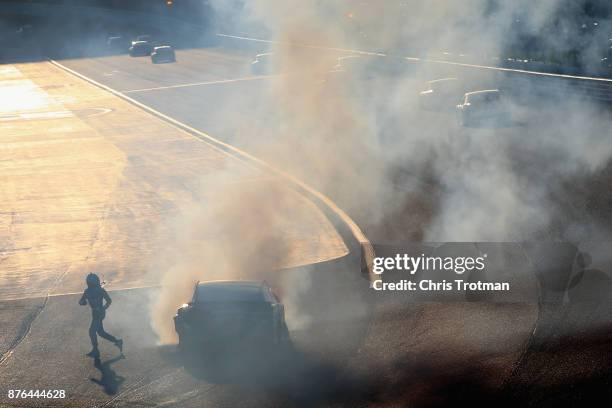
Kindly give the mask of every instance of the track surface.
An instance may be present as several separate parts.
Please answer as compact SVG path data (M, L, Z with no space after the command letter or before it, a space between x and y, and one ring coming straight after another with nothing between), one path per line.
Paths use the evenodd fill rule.
M2 223L7 228L2 236L4 273L0 279L0 296L5 299L80 291L80 285L73 275L81 276L84 270L95 269L111 283L110 289L157 283L145 276L149 267L146 263L169 242L173 218L200 201L214 202L216 197L210 197L203 181L212 176L222 178L230 183L287 195L287 215L280 215L280 229L294 241L283 268L340 257L347 251L342 240L324 216L310 203L290 190L277 190L274 179L248 165L223 154L212 147L115 97L47 63L19 65L4 66L5 77L3 90L18 101L6 104L3 118L3 141L11 160L4 163L2 204L3 210Z
M611 366L610 361L594 358L608 349L599 339L608 334L597 332L611 309L608 301L596 306L554 305L538 313L537 305L410 305L401 300L385 298L377 301L376 313L358 354L347 363L353 373L371 372L384 379L374 379L365 374L370 401L380 399L386 402L410 400L416 404L428 404L443 392L440 403L472 397L485 401L492 395L504 395L543 404L552 404L563 401L553 396L562 385L587 378L599 385ZM244 130L239 125L241 118L250 118L279 77L260 78L249 75L248 66L253 52L240 52L227 47L178 52L179 63L171 66L154 66L145 61L122 56L64 61L69 66L191 125L265 156L267 151L258 150L257 143L235 136ZM537 163L549 161L548 152L539 152L533 133L554 132L555 124L546 121L559 113L537 105L533 111L518 97L514 113L516 125L494 129L480 128L460 129L453 114L418 110L415 95L423 80L452 76L462 77L474 90L510 86L495 76L480 76L441 68L439 71L405 77L400 85L406 88L404 109L397 115L406 116L403 122L432 136L446 135L460 143L488 143L503 146L514 161L514 171L535 180L542 176ZM559 216L551 225L568 225L575 221L610 226L610 219L599 190L587 191L610 181L604 172L591 184L579 179L580 192L564 187L555 192L559 199ZM422 216L413 207L408 218L405 213L397 213L389 220L375 226L357 213L353 214L365 227L370 239L389 240L399 231L409 231L421 227L413 220ZM388 87L390 91L397 83L366 80L352 85L358 90L349 97L362 98L383 94L379 88L368 93L368 87ZM611 119L607 113L601 111L592 118L598 122L591 132L600 132ZM586 400L593 388L576 389L572 399ZM395 107L385 105L388 101L376 100L375 108L392 112ZM469 157L448 157L463 169ZM320 51L321 60L342 54L331 51ZM599 267L609 270L608 256L600 256ZM576 332L587 333L581 347L574 337ZM325 77L325 81L348 80L339 74ZM552 349L555 353L554 363L548 363L545 356ZM451 340L458 333L480 333L475 337L459 337ZM582 331L575 326L579 315L585 319ZM541 325L536 337L529 338L536 324ZM555 346L547 345L556 338L563 339ZM571 101L561 108L572 112ZM368 402L368 396L352 392ZM582 211L584 207L596 209L589 212ZM218 71L220 61L226 69ZM237 118L235 122L227 120L228 116ZM404 194L399 187L398 200ZM423 363L423 355L432 357ZM426 378L421 382L414 379L422 376Z
M67 296L3 302L3 315L8 322L32 319L32 325L14 327L7 340L26 330L27 336L7 355L1 369L5 389L24 388L67 389L68 399L56 403L125 405L129 403L230 406L260 406L316 404L346 405L407 400L424 403L442 388L453 387L452 373L472 369L495 373L492 380L474 387L497 390L511 369L533 326L534 306L508 305L493 309L486 305L403 305L395 299L380 305L374 321L367 311L343 315L341 320L314 322L308 331L292 330L295 350L282 365L292 367L263 375L227 360L213 373L206 372L212 364L204 362L191 371L172 346L156 347L152 330L139 310L135 316L108 313L107 330L125 335L127 359L116 360L112 348L103 350L103 366L96 368L83 355L87 350L87 312L76 307L76 296ZM71 102L81 109L97 106L111 107L115 120L100 117L93 125L105 132L97 143L106 143L116 158L97 161L112 162L99 171L112 183L118 184L107 169L110 164L123 177L131 175L114 189L87 182L92 193L113 191L111 198L98 198L113 210L101 222L102 229L83 250L87 267L72 261L69 273L41 271L29 277L29 285L9 280L3 286L7 298L56 291L79 291L84 267L106 271L112 289L157 282L146 280L146 267L142 264L156 248L145 236L165 213L151 206L156 191L178 191L163 201L172 212L180 211L179 202L202 199L190 180L208 169L223 168L224 159L191 138L181 143L167 133L173 129L141 114L136 109L41 62L21 69L44 89L47 83L63 83L72 95L88 95ZM215 109L226 109L220 101L241 94L256 95L266 84L266 78L244 80L248 56L214 49L179 52L179 65L154 66L145 60L122 56L61 62L174 117L205 130L223 128L215 119ZM301 244L294 264L333 257L344 253L329 229L328 238L315 247ZM137 309L153 289L114 292L115 304L123 310ZM469 332L483 326L482 318L512 331L495 330L484 336L473 337ZM91 119L70 118L76 125L87 126L81 134L91 131ZM140 122L139 132L117 124L116 120ZM169 138L165 145L179 145L180 150L157 147ZM15 272L3 278L15 276L22 266L13 260ZM182 86L189 82L228 82ZM74 185L75 191L87 192L86 185ZM240 173L241 180L248 179L252 169ZM262 184L261 175L254 174L249 179ZM55 237L45 237L46 242L65 242ZM134 90L161 86L167 88L134 92ZM160 155L183 154L174 160ZM92 210L83 206L83 213L90 214ZM315 224L326 230L323 220ZM430 320L444 319L434 326ZM350 295L342 300L350 305ZM227 131L220 135L231 140ZM145 127L156 126L144 134ZM150 140L162 138L156 145ZM302 231L298 237L309 237ZM32 401L21 401L27 407Z
M177 50L177 64L152 64L148 58L131 58L125 55L110 56L90 59L59 60L62 64L133 98L187 124L229 142L235 129L236 123L227 123L227 112L230 108L234 117L249 116L250 111L257 109L258 97L269 87L270 79L266 75L255 76L249 71L252 54L238 51L228 51L222 48Z
M498 182L532 185L550 189L542 199L547 201L555 217L535 236L512 236L512 240L559 239L554 233L568 229L578 229L585 224L597 237L597 230L612 227L612 215L605 203L612 197L600 186L610 182L612 174L603 162L595 166L594 175L581 177L581 171L568 180L551 179L550 172L562 172L564 163L588 167L590 157L597 158L594 148L612 123L610 112L568 97L560 101L555 93L532 100L524 100L511 81L502 81L498 75L470 71L451 66L420 67L410 62L403 63L405 72L397 79L328 72L336 58L348 53L330 50L308 50L305 55L297 54L296 58L316 64L315 75L298 71L281 72L272 70L267 75L253 75L250 71L250 63L257 48L251 44L248 50L238 50L228 46L177 51L178 64L154 65L146 58L133 58L123 55L61 60L63 64L170 116L293 172L329 195L359 223L372 241L421 240L441 194L452 189L454 184L469 185L483 172L492 172L502 178L511 172L513 179ZM341 143L337 147L340 161L378 160L393 164L388 166L392 172L396 166L399 175L390 177L395 184L390 197L380 186L364 188L369 180L367 172L354 163L346 166L346 190L326 181L325 165L316 162L316 155L297 153L295 158L275 149L273 145L293 132L292 123L279 120L278 103L291 104L295 101L278 87L284 87L299 93L295 109L312 109L311 100L319 100L320 110L309 115L325 115L326 111L337 111L340 119L347 109L361 113L372 122L381 122L377 140L370 142L388 144L375 157L364 158ZM454 112L425 111L418 108L417 92L423 87L423 81L454 76L461 78L467 91L508 87L517 96L512 104L512 122L510 126L461 128ZM438 149L436 160L448 163L449 171L436 169L438 180L427 185L429 174L418 174L404 164L413 161L410 151ZM362 196L373 207L383 207L384 219L355 203L354 196ZM571 131L583 132L587 122L590 126L585 137L575 140ZM300 138L308 138L308 132L301 130L290 142L301 143ZM490 155L499 152L498 160L481 161L479 155ZM494 224L498 230L512 230L499 218ZM464 236L456 236L453 240L480 239L465 231ZM449 144L450 149L441 149L427 139ZM559 115L574 118L567 124L559 123ZM415 129L419 136L404 137L404 133ZM535 134L552 146L545 150ZM349 122L360 119L349 114L345 119ZM578 153L568 150L575 142ZM492 240L503 240L509 237L493 236ZM372 175L372 184L382 182ZM516 197L521 202L529 201L527 197ZM382 62L386 58L370 57ZM609 148L602 146L602 154ZM304 120L312 119L306 114Z
M270 364L274 371L262 374L257 364L244 368L245 364L229 360L220 365L202 362L194 367L179 358L173 346L156 347L149 324L140 319L110 313L107 325L110 332L126 333L127 359L114 361L113 349L104 349L104 369L95 368L82 354L87 351L86 327L88 314L74 306L76 298L70 296L50 298L42 311L38 307L42 300L1 302L3 317L18 320L17 311L26 319L33 313L38 315L27 336L0 368L0 379L11 388L65 388L71 398L58 404L91 403L122 406L139 403L143 405L209 406L357 406L404 406L407 400L417 406L443 404L469 399L486 401L504 389L532 333L539 312L535 304L439 303L412 304L399 297L373 298L370 292L362 299L374 312L355 313L331 322L316 322L306 331L292 330L296 352L285 355L280 368ZM62 60L63 64L134 98L170 116L229 142L246 140L235 137L241 117L257 106L258 97L270 83L270 78L251 78L248 69L251 54L216 48L178 51L178 64L153 66L147 59L134 59L124 56ZM116 303L130 310L149 296L151 289L115 292ZM545 361L526 368L526 375L543 372L542 381L533 390L547 389ZM445 114L427 113L419 119L422 123L453 120ZM81 274L65 281L78 288ZM133 277L131 267L124 269L125 283ZM122 252L123 244L102 253ZM89 378L100 380L102 375L107 375L101 386ZM226 118L229 105L233 116L230 124ZM195 162L192 172L200 171L201 162ZM136 262L142 257L135 254L132 259ZM27 406L32 402L22 401L20 405ZM140 195L134 202L142 203ZM15 404L5 399L1 403Z
M8 389L51 388L67 389L68 398L59 404L85 403L82 398L100 401L112 400L104 378L97 387L79 367L86 368L92 378L96 370L83 356L87 343L86 331L88 311L78 308L71 294L81 292L83 275L92 270L103 276L116 299L116 321L124 317L123 325L108 328L123 331L136 350L155 349L156 337L147 321L148 307L143 295L134 298L132 303L121 301L124 288L158 285L160 280L155 263L164 259L158 258L176 237L175 220L200 208L193 205L203 202L214 204L221 196L211 194L205 181L216 177L230 188L275 196L269 211L274 211L274 227L287 250L278 267L288 268L335 259L347 254L347 248L335 229L315 205L266 174L213 148L200 140L69 74L46 62L26 64L1 65L3 95L10 95L10 102L2 105L2 141L8 158L3 164L2 223L2 273L0 277L1 312L3 325L0 368L3 385L2 404L16 404L8 399ZM138 363L146 360L158 369L162 362L148 357L129 359L128 366L144 374L133 375L121 386L132 387L143 383L145 373L160 371ZM267 221L264 210L260 209L262 221ZM77 391L83 385L89 392Z

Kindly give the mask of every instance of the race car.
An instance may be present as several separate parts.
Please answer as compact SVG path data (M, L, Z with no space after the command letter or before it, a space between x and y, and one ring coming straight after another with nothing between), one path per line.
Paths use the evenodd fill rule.
M349 55L337 58L335 66L331 70L332 73L350 74L352 76L359 79L370 79L372 72L370 65L373 57L358 55Z
M151 35L147 34L141 34L143 35L138 35L134 41L132 42L142 41L152 43L153 40Z
M460 82L457 78L443 78L427 82L425 90L419 93L419 105L421 109L439 111L451 110L456 107L458 101L460 101L462 96L464 96Z
M510 119L509 107L503 98L500 91L496 89L484 90L466 93L462 104L456 106L459 114L459 119L462 126L470 126L482 124L501 125L508 123Z
M154 48L151 54L151 59L153 63L169 63L176 62L176 58L174 48L168 45L158 46Z
M401 77L408 69L409 65L404 58L373 54L369 55L348 55L337 58L336 65L331 68L330 73L343 74L348 74L350 79L363 80L381 79L385 78L390 79Z
M133 41L131 46L129 49L129 55L133 57L146 56L150 56L153 50L153 47L150 42L146 41Z
M273 70L275 54L270 52L266 53L257 54L252 61L250 65L251 73L253 75L267 75L272 74Z
M130 42L128 38L121 35L110 35L106 41L106 45L109 50L116 51L125 52L130 46Z
M280 346L289 340L289 333L285 320L284 307L272 290L265 282L247 281L210 281L196 284L192 300L188 303L181 306L174 317L174 325L179 338L179 347L182 351L210 347L228 347L246 342L265 347Z

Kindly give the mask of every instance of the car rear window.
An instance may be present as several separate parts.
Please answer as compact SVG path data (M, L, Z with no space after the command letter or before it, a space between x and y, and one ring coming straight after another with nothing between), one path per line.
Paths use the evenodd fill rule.
M265 298L261 287L254 285L203 285L197 287L196 300L198 303L203 302L265 302Z

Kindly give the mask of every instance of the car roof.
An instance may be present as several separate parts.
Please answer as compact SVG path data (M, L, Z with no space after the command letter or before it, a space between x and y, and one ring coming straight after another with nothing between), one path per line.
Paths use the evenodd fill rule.
M479 94L486 93L498 93L500 92L499 89L491 89L487 90L484 90L469 92L465 94L467 96Z
M131 44L136 45L141 45L148 44L148 41L135 41Z
M263 281L258 281L236 280L215 280L217 281L212 281L198 282L197 286L200 287L208 286L213 287L224 287L222 286L233 287L247 286L249 287L256 286L263 287L268 285Z
M166 45L162 45L164 46L157 46L153 49L157 50L172 49L172 46Z
M195 289L194 300L196 303L205 302L246 302L266 302L270 300L266 290L268 287L263 281L214 281L208 282L198 283Z
M429 84L433 84L441 82L452 81L458 81L458 78L450 77L448 78L444 78L428 81Z

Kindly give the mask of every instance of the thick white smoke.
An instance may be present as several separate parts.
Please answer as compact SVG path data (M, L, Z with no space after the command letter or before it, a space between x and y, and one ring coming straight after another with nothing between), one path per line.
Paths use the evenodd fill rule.
M540 238L573 239L582 226L599 222L596 215L581 211L567 212L567 208L583 207L588 198L567 187L578 181L595 178L610 159L612 146L607 140L610 119L602 117L601 109L587 102L542 97L527 88L512 109L521 118L511 126L500 128L461 128L453 114L430 114L418 110L417 94L425 81L451 75L463 80L467 91L503 86L498 77L428 64L411 64L394 58L405 70L394 76L378 76L395 56L427 56L438 59L445 52L464 62L493 61L517 35L517 20L524 35L533 35L548 27L566 2L560 0L497 2L484 0L450 1L339 1L255 0L242 3L215 0L210 3L223 21L219 25L225 33L256 36L264 32L274 42L271 47L278 70L287 74L268 80L256 95L241 95L240 105L251 99L252 112L236 121L228 101L227 122L234 122L234 141L263 158L287 170L330 195L379 241L397 239L424 239L432 241L498 241ZM272 270L289 249L278 245L268 256L261 258L258 251L277 236L275 217L275 197L252 190L255 198L237 199L233 186L228 188L230 200L222 206L213 206L185 223L189 237L195 225L197 234L214 232L222 238L212 246L189 246L203 238L188 239L188 245L177 244L180 262L165 274L164 283L176 282L186 274L194 280L197 274L189 271L218 270L225 278L256 264L258 270ZM322 45L338 48L382 52L388 56L362 57L361 68L334 75L330 73L340 53L300 45ZM176 305L178 291L162 299L164 311ZM248 250L236 248L234 241L223 236L243 236ZM252 223L253 201L262 212ZM226 197L225 186L215 183L219 196ZM551 36L545 42L555 48L560 40ZM207 264L214 252L215 265ZM264 220L267 227L263 230L259 222Z
M431 240L504 240L551 236L547 229L556 215L560 185L574 177L592 174L606 164L612 150L604 135L609 120L601 118L601 109L581 101L558 100L527 93L513 108L519 118L527 111L527 123L503 129L460 129L452 115L425 115L416 108L416 94L424 81L456 74L465 81L466 91L502 86L498 77L462 78L463 72L424 64L409 75L399 75L389 80L352 73L337 81L324 79L330 67L329 53L289 44L313 44L352 49L382 51L390 55L420 55L438 57L445 51L462 62L491 62L491 56L502 55L510 41L521 35L533 35L552 26L559 15L568 13L568 3L562 0L501 2L471 0L462 2L434 1L337 1L315 2L261 0L246 2L241 11L242 31L248 32L250 22L265 25L278 45L272 47L281 71L302 73L284 76L270 83L260 108L243 121L257 153L272 159L333 195L360 221L373 226L399 210L410 211L410 201L419 196L435 193L433 216L419 208L414 208L415 216L424 220L412 224L424 230L424 237ZM563 38L550 35L543 40L550 49L561 49ZM388 63L389 58L372 57L371 67ZM232 13L223 2L213 2L221 13ZM251 124L262 123L255 118L265 117L265 127L252 128ZM394 171L398 168L407 170L399 182ZM579 5L574 3L569 14L580 15ZM561 199L576 200L580 198L569 195ZM406 236L415 236L414 231L406 231ZM433 175L433 183L424 179Z

